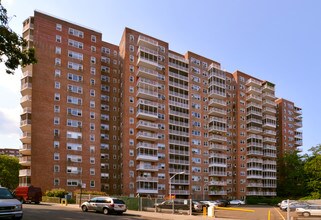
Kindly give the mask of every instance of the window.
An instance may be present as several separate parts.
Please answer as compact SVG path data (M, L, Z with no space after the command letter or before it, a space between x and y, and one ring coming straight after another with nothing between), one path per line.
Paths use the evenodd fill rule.
M58 31L62 31L62 25L60 24L56 24L56 30Z
M90 168L90 175L95 175L95 169L94 168Z
M56 47L55 50L56 55L57 54L61 54L61 47Z
M71 28L69 28L68 33L74 36L76 36L82 38L84 37L84 33L81 31Z
M58 153L54 153L54 160L59 160L60 158L60 154Z
M54 117L54 125L59 125L60 123L60 118L58 117Z
M96 36L95 35L91 35L91 40L92 42L96 42Z
M134 52L134 46L133 45L129 45L129 48L130 52Z
M56 89L60 89L60 82L55 82L55 87Z
M59 178L55 178L54 181L54 186L58 186L60 183L60 182Z
M58 165L54 165L54 172L56 173L60 171L60 166Z
M54 148L59 148L60 142L58 141L54 141Z
M96 58L95 57L91 57L91 63L94 64L96 63Z
M57 66L61 66L61 59L59 58L55 58L55 65Z
M54 98L55 101L60 101L60 94L59 93L55 93Z
M61 43L62 39L61 41L61 36L60 35L56 35L56 41L57 43Z
M95 46L91 46L91 50L92 52L96 52L96 47Z
M79 42L74 40L68 39L68 45L71 46L81 49L83 49L83 43Z
M83 60L83 54L81 53L76 52L69 50L68 51L68 57L80 60Z
M61 75L61 70L57 69L55 69L55 77L60 77Z

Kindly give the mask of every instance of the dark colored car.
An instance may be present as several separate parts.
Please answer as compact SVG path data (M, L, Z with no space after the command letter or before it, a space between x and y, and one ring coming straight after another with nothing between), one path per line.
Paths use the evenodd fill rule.
M183 210L190 210L190 206L189 201L190 200L167 200L160 203L156 203L155 205L155 208L160 209L166 209ZM199 212L203 210L203 206L200 202L194 201L192 201L192 211L195 212ZM174 205L173 202L174 201Z
M113 213L122 214L122 213L127 211L127 207L124 201L120 199L111 197L95 197L86 202L84 202L81 206L81 208L83 212L92 211L101 212L106 215L110 213Z
M0 187L0 219L7 218L18 220L22 219L23 215L22 205L20 201L14 198L14 197L8 189L3 187Z
M229 201L228 200L220 199L215 201L217 202L219 207L227 207L229 205Z

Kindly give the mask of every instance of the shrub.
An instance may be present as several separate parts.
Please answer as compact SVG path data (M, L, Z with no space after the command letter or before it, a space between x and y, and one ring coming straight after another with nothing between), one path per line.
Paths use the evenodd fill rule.
M66 190L61 188L57 188L59 189L54 189L46 191L45 195L49 197L55 197L64 198L66 194L68 194Z
M106 196L106 193L105 192L95 191L90 191L82 190L82 194L84 194L97 195ZM74 194L80 194L80 189L78 189L74 191Z

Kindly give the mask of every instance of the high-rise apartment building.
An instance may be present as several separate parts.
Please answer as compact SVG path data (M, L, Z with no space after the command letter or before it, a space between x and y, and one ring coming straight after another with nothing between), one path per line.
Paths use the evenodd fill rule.
M167 197L171 195L182 198L244 198L248 196L276 196L277 150L281 149L277 143L277 132L280 128L279 123L292 124L278 115L274 84L238 71L232 73L222 70L218 62L189 51L183 55L169 49L169 43L125 27L119 46L102 41L102 33L35 11L35 15L25 20L23 27L23 36L28 42L28 46L36 49L38 63L24 68L21 87L21 105L23 109L21 116L22 141L21 158L20 185L40 185L43 189L62 188L72 192L81 185L88 190L101 190L111 194L134 195ZM295 137L302 136L302 132L297 131L300 123L295 123L293 130ZM293 120L300 120L299 116Z

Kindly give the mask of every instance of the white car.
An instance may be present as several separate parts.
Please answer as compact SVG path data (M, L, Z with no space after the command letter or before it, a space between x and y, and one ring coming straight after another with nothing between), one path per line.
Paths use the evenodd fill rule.
M0 187L0 219L7 218L18 220L22 219L23 215L22 205L21 202L14 198L14 197L8 189L3 187Z
M121 214L127 210L127 207L124 201L120 199L111 197L95 197L86 202L84 202L81 206L81 208L83 212L92 211L101 212L106 215L110 213L116 213Z
M209 206L218 206L218 203L215 201L201 201L201 203L203 203Z
M245 205L245 202L241 200L232 200L228 202L230 203L228 204L233 205Z
M296 208L296 212L298 215L302 215L306 217L311 216L309 215L314 216L321 216L321 205L308 205L307 207L303 208Z

